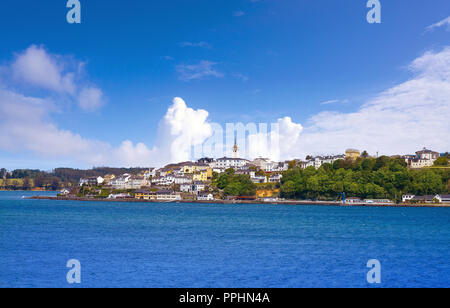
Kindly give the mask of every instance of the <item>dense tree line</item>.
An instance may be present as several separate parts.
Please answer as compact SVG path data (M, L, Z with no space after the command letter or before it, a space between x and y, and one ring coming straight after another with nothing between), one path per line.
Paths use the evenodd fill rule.
M89 170L85 170L66 168L57 168L50 172L28 169L19 169L8 172L5 168L0 169L0 189L23 190L27 190L35 188L39 188L51 190L59 190L63 188L67 188L72 186L76 186L81 178L101 176L105 176L107 174L114 174L116 177L125 173L136 174L148 169L145 168L120 168L98 167Z
M222 190L225 196L254 196L256 193L256 188L255 184L251 181L250 176L246 175L236 175L234 169L228 169L223 173L219 175L215 174L214 176L213 183L216 187Z
M303 170L299 167L295 167L285 172L281 184L281 196L285 198L298 199L327 200L339 200L343 191L348 197L373 198L386 198L399 201L403 193L410 193L418 195L428 195L449 192L449 184L450 171L446 169L430 169L416 170L408 169L403 159L383 156L378 158L362 158L355 161L349 160L340 160L332 164L325 164L316 170L313 166Z

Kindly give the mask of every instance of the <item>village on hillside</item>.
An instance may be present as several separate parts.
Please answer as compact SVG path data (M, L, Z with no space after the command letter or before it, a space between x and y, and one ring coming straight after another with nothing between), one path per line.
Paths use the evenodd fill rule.
M448 156L424 148L415 155L411 155L376 158L371 158L368 153L353 149L348 149L345 154L332 156L308 156L305 161L298 160L275 162L265 158L257 158L251 161L239 157L239 149L235 144L231 158L225 157L217 159L203 158L195 162L191 161L171 164L159 169L151 168L136 174L127 173L117 176L110 174L95 177L81 178L77 188L65 189L61 192L61 196L75 196L87 198L130 199L169 202L185 200L198 201L231 200L239 200L269 202L276 202L291 199L300 199L298 195L289 195L286 188L287 184L282 178L294 170L315 170L319 172L328 165L348 169L345 165L358 164L365 160L377 162L384 158L401 163L405 169L418 170L430 168L442 161L444 168L448 163ZM392 204L396 202L411 203L445 203L450 202L449 183L447 187L434 189L435 193L420 195L404 190L402 194L395 199L382 192L378 189L364 194L367 198L357 197L359 190L354 190L356 195L344 187L335 189L334 193L325 199L320 196L307 195L301 199L312 200L341 200L348 204ZM423 192L433 191L432 187L427 189Z

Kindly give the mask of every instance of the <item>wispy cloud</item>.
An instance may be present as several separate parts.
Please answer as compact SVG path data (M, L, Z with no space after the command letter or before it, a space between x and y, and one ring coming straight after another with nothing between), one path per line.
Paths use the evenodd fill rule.
M241 17L245 15L245 12L241 11L235 11L234 13L233 11L233 16L236 17Z
M186 82L197 79L202 79L210 77L221 78L225 75L213 68L218 63L204 60L196 64L189 65L183 64L177 65L176 69L178 73L178 78L181 80Z
M445 27L446 25L447 29L445 30L450 31L450 16L446 18L445 19L438 22L427 27L426 30L427 31L432 31L438 28Z
M347 99L341 100L335 99L333 100L331 100L325 101L319 104L323 105L327 105L341 103L347 103L350 101Z
M243 82L247 82L249 79L249 77L240 73L234 73L233 76L234 77L237 79L242 81Z
M181 42L179 45L182 47L197 47L209 49L212 49L212 47L209 43L202 41L200 42Z

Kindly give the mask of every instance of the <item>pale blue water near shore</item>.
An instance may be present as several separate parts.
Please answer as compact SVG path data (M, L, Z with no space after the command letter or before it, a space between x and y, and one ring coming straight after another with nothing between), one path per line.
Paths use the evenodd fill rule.
M94 202L88 203L21 199L22 195L37 194L28 192L0 192L0 287L70 287L66 282L66 262L73 258L80 260L82 267L82 287L370 287L366 280L366 262L374 257L382 263L382 287L450 287L450 208L343 208L327 206L218 205L179 204L114 203Z

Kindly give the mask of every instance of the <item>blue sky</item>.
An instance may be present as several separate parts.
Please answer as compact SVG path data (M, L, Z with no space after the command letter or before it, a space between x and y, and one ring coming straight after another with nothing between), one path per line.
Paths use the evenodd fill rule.
M134 0L124 1L82 0L82 25L68 24L65 17L68 10L63 0L33 1L3 0L0 12L0 65L7 67L31 45L41 46L50 55L84 63L83 82L101 89L103 96L103 107L88 112L75 103L68 102L58 106L57 112L49 113L45 118L60 129L71 132L85 139L105 142L118 148L124 140L145 143L150 149L157 141L159 123L175 97L181 97L190 108L208 110L210 120L222 124L228 122L273 122L286 116L307 128L313 117L325 111L347 114L357 112L361 106L384 91L412 78L407 66L427 52L439 52L450 45L450 34L444 26L426 32L427 27L450 16L450 4L448 0L419 1L415 0L382 1L382 24L369 24L366 20L366 0L339 1L331 0L299 1L279 0L170 1ZM9 168L30 167L51 168L61 164L72 166L88 166L91 162L74 160L70 155L48 156L31 148L7 147L0 144L0 163ZM54 97L43 90L14 82L5 74L0 79L4 87L30 97ZM213 73L203 78L187 80L181 71L198 66L211 69ZM405 151L426 145L409 144ZM447 141L439 150L449 150ZM449 127L443 123L444 132ZM333 152L333 148L322 152Z

